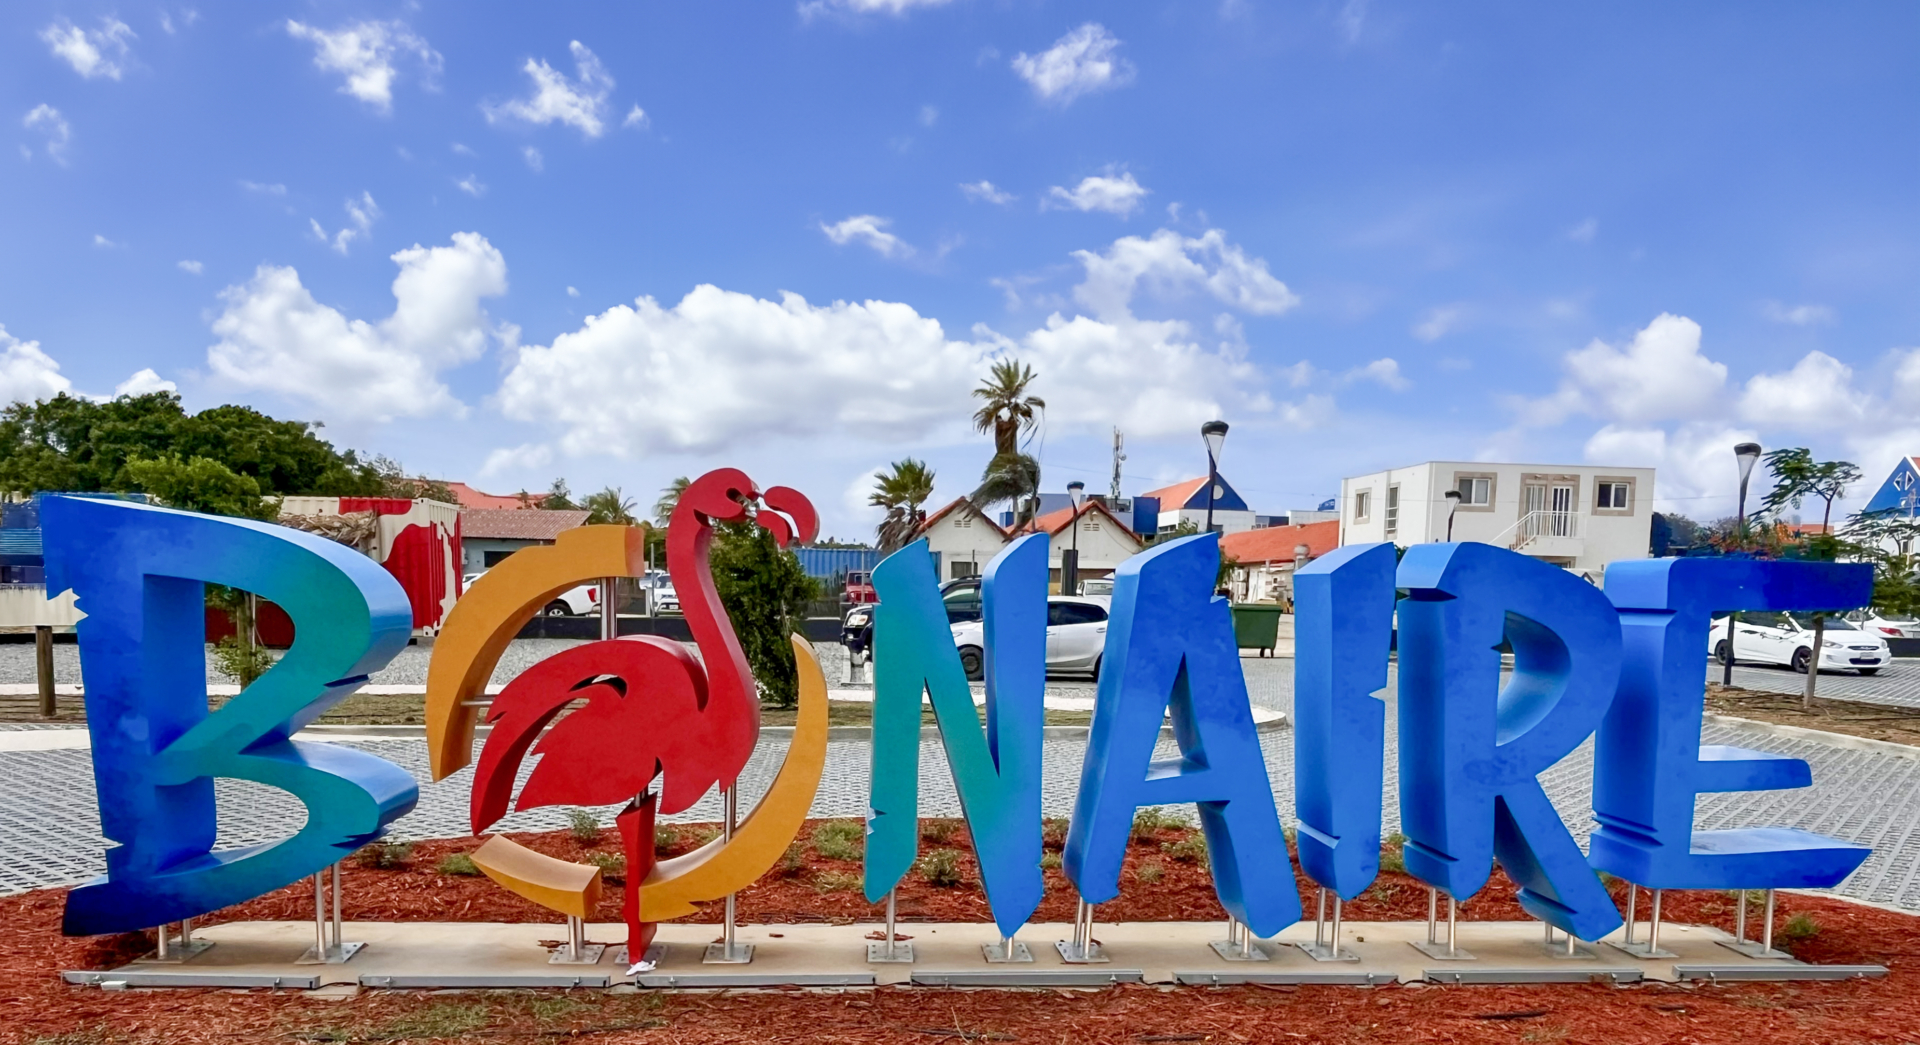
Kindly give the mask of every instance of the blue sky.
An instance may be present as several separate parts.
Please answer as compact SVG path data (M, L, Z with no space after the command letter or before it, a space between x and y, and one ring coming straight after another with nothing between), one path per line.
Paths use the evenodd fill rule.
M1049 406L1041 454L1048 487L1107 488L1112 427L1126 431L1128 494L1204 468L1198 423L1218 415L1233 423L1223 469L1260 511L1313 506L1347 475L1434 458L1585 461L1658 466L1661 506L1706 519L1729 509L1732 443L1747 437L1859 461L1877 483L1900 453L1920 452L1919 8L1909 5L1608 5L1328 3L1117 4L873 0L778 5L428 3L10 3L0 18L0 278L0 398L176 386L191 409L232 401L322 423L336 442L495 491L618 485L644 502L670 477L726 463L811 494L833 534L867 533L866 475L909 452L936 465L941 502L973 485L989 447L966 427L968 391L998 354L1030 361Z

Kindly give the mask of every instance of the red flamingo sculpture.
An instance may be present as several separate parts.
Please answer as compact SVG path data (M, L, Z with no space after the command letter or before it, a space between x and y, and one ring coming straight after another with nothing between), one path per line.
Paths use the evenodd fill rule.
M487 720L494 725L482 750L472 792L471 823L477 835L506 815L517 771L529 751L543 756L511 805L520 810L555 805L593 806L629 801L616 820L626 859L624 902L630 956L637 962L654 935L655 925L639 921L639 887L654 864L654 816L685 811L712 787L732 789L757 740L760 721L758 691L735 633L713 585L708 557L715 525L750 519L771 532L781 546L815 537L818 516L800 492L780 486L760 492L742 471L720 468L688 484L671 517L667 541L668 567L701 658L697 659L680 643L650 635L587 643L545 659L515 678L493 701ZM564 708L581 701L585 704L541 734Z

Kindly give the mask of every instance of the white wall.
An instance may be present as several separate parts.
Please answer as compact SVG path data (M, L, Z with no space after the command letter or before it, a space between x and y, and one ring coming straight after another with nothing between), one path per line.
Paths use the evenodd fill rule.
M1001 532L983 517L960 508L938 519L923 535L928 540L930 550L940 554L942 581L953 578L950 563L961 561L977 563L981 570L1007 543Z
M1082 574L1110 572L1126 559L1141 550L1142 546L1124 527L1107 517L1090 511L1078 520L1079 569ZM1075 536L1071 528L1064 528L1058 533L1050 536L1050 567L1057 570L1061 567L1063 551L1073 547Z
M1213 523L1223 534L1253 530L1256 513L1252 511L1232 511L1216 508L1213 514ZM1205 507L1195 509L1166 510L1160 513L1158 523L1161 532L1166 532L1183 521L1190 521L1200 533L1206 530L1207 513Z

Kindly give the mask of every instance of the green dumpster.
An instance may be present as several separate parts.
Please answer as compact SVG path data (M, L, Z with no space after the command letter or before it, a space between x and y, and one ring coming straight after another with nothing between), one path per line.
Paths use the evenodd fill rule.
M1262 656L1270 656L1277 642L1279 623L1284 609L1278 604L1234 604L1231 608L1236 644L1239 649L1260 649Z

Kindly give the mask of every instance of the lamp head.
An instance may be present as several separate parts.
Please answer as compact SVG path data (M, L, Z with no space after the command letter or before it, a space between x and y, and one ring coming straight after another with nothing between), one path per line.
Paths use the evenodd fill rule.
M1741 483L1744 488L1752 471L1762 454L1762 447L1758 443L1744 442L1734 446L1734 451L1738 464Z
M1444 498L1451 504L1456 504L1460 502L1462 498L1461 492L1457 490L1448 490L1444 492Z
M1229 426L1225 421L1215 420L1204 423L1200 430L1208 448L1210 459L1217 465Z
M1067 484L1067 491L1073 507L1076 512L1082 507L1086 499L1085 486L1084 482L1076 480Z

